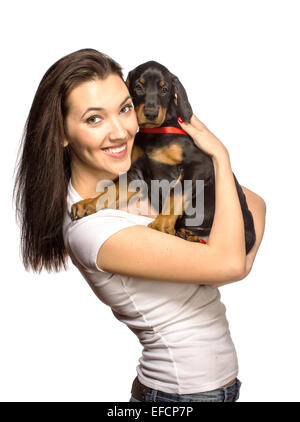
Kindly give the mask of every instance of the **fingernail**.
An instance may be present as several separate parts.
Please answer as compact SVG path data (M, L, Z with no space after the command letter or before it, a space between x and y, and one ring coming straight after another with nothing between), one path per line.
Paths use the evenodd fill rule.
M179 123L184 123L183 119L179 116L178 119Z

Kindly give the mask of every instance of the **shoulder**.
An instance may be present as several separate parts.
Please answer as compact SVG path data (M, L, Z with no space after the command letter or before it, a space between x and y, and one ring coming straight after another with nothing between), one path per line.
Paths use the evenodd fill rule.
M74 256L77 262L85 268L91 270L99 271L100 269L97 264L97 259L98 251L106 240L116 233L125 228L137 225L148 225L153 219L144 216L132 214L122 210L108 209L101 210L96 213L76 221L72 221L70 215L71 208L73 204L83 199L74 189L70 179L68 187L66 210L63 226L63 234L65 245L70 254Z
M96 213L76 221L72 221L70 215L71 206L76 202L82 199L69 182L66 211L63 227L63 233L64 241L67 249L75 257L76 261L87 269L91 270L99 271L97 264L97 255L100 248L106 240L116 233L125 228L137 225L148 225L153 219L143 216L131 214L123 210L107 209L100 210Z

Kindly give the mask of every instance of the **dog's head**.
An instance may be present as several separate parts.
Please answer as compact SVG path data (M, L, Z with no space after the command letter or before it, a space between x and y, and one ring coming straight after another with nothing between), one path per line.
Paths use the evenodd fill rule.
M187 97L186 91L176 76L169 72L167 68L155 61L148 61L129 72L126 82L126 84L132 97L140 127L158 127L167 121L171 124L177 122L177 119L180 115L184 121L189 122L193 113Z

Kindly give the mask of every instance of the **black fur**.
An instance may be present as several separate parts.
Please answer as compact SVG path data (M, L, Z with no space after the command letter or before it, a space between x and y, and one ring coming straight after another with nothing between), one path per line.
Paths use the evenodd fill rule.
M144 179L149 187L150 200L151 200L150 187L151 180L177 180L179 176L183 176L182 185L184 180L193 180L193 204L195 204L195 196L196 192L195 185L196 180L204 180L204 206L205 210L203 223L199 226L188 226L185 219L194 217L184 213L177 221L175 228L177 236L181 236L177 231L181 228L189 229L199 237L209 235L213 221L215 206L215 185L213 164L211 158L197 147L192 139L187 135L161 133L163 134L148 134L140 132L136 135L134 147L140 147L145 154L133 163L128 173L129 181L138 178ZM126 83L133 100L136 109L144 106L144 120L139 119L140 127L156 127L171 126L181 128L177 120L180 115L188 123L193 113L185 90L178 78L168 71L166 67L154 61L149 61L129 72ZM244 219L246 254L250 251L256 240L253 218L247 205L246 198L234 174L236 186ZM162 163L150 158L151 153L160 148L175 145L182 151L182 161L173 165ZM166 108L166 114L163 122L158 122L159 110L162 110ZM160 213L162 208L162 200L158 206Z

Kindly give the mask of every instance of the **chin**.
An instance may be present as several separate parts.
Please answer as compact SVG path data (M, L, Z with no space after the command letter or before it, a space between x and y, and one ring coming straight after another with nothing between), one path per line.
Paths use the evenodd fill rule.
M120 174L128 172L131 166L131 161L130 159L128 163L124 163L123 165L116 169L115 170L115 177L119 176Z
M123 173L128 172L131 166L131 163L129 163L128 166L124 166L122 170L119 171L119 174Z

